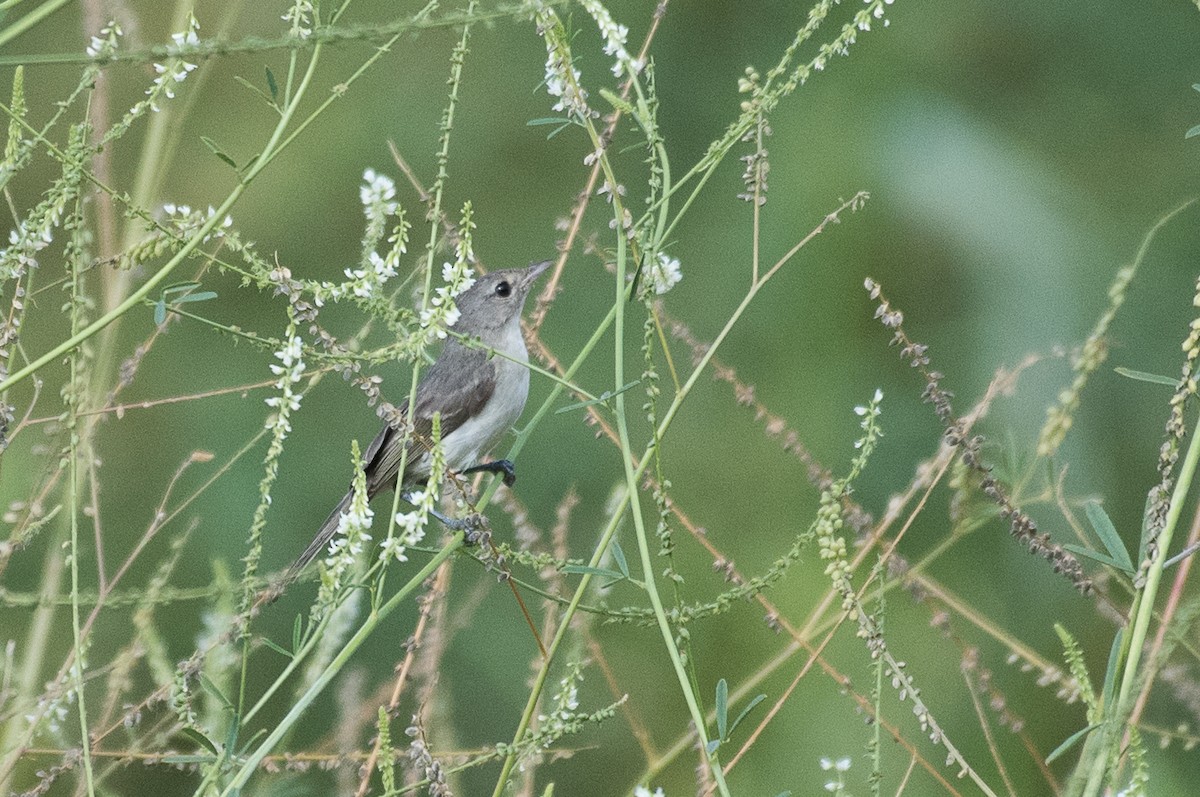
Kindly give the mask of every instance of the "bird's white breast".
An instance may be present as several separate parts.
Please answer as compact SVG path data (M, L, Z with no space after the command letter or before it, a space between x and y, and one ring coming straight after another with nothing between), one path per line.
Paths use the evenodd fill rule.
M491 342L494 348L519 362L496 355L490 360L496 371L496 383L494 391L481 412L467 420L443 439L443 446L447 464L453 471L480 464L482 458L504 435L520 417L528 395L529 373L524 364L529 359L517 317L505 328L499 341Z

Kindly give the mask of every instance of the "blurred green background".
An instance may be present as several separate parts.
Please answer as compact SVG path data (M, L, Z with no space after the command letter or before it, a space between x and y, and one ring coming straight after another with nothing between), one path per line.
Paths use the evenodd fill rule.
M883 388L885 436L856 493L876 516L936 447L941 432L916 374L898 359L861 286L867 275L880 281L966 412L1001 366L1081 343L1106 305L1106 287L1157 219L1195 194L1200 142L1183 136L1200 118L1200 11L1189 3L901 1L888 8L889 28L876 28L783 103L771 119L769 197L763 216L762 257L771 263L855 191L871 192L866 208L816 238L755 301L719 355L828 467L844 472L858 428L852 408ZM414 231L414 254L429 236L417 198L391 161L390 139L426 184L432 182L449 55L459 31L434 30L403 38L256 182L232 212L241 235L299 276L334 280L357 261L363 224L357 190L365 167L395 176ZM476 253L492 269L549 258L586 175L587 141L575 127L551 139L527 121L549 115L542 44L528 21L475 26L453 136L445 208L474 204ZM674 499L747 574L760 573L810 521L817 500L800 463L772 442L724 384L702 379L663 448ZM652 48L661 106L658 117L675 173L684 172L738 114L737 80L749 64L766 71L804 22L807 3L670 2ZM99 427L105 548L117 562L136 544L177 467L196 449L214 453L213 463L191 466L176 488L181 496L199 487L263 424L262 390L131 411ZM470 749L509 740L524 702L533 643L509 591L480 569L462 562L452 578L449 604L464 612L439 676L448 714L433 748ZM1114 625L992 522L933 563L930 573L1047 659L1061 660L1051 621L1063 621L1083 642L1092 672L1102 672ZM1166 419L1167 390L1116 376L1107 365L1094 378L1059 459L1071 497L1099 496L1132 547ZM208 136L240 163L256 153L274 117L234 76L262 85L265 66L286 73L283 51L209 58L185 83L177 103L161 202L218 205L236 179L200 140ZM351 438L368 443L379 423L357 388L330 378L306 398L283 458L268 526L267 567L285 567L345 489ZM736 794L817 793L825 779L818 757L853 755L851 793L866 793L861 751L867 732L833 682L810 673L730 778ZM751 206L739 200L741 164L731 157L680 226L669 251L682 262L684 281L665 297L667 310L710 341L749 285ZM1155 241L1112 330L1110 364L1174 376L1191 317L1200 210L1182 213ZM618 453L573 413L547 416L520 457L517 493L534 523L549 529L559 500L572 487L582 497L570 530L573 555L587 556L603 524L605 500L622 475ZM186 321L157 343L122 400L151 400L268 380L267 355ZM991 782L999 782L959 675L960 648L928 627L928 609L898 593L889 602L891 638L950 735ZM175 522L174 533L199 520L175 584L207 584L218 559L236 574L261 475L261 448L241 460ZM595 634L660 753L683 732L687 718L656 629L597 626ZM568 795L628 794L644 762L626 723L620 717L577 738L574 757L546 764L538 777ZM753 603L691 628L703 692L723 676L735 686L784 647ZM1071 378L1067 362L1054 357L1030 370L982 426L993 462L1029 461L1047 407ZM1007 651L964 623L955 629L975 645L1043 756L1086 722L1080 706L1065 707L1004 659ZM611 304L611 276L577 245L541 337L566 361L578 351ZM267 335L283 331L283 302L210 271L203 284L221 295L201 312ZM278 35L285 3L206 2L195 7L203 39ZM54 464L56 440L31 426L4 455L0 500L24 500ZM82 5L70 4L0 51L4 57L82 51L89 34ZM160 2L97 3L124 24L132 48L167 41L175 10ZM799 622L828 586L812 550L770 597ZM386 679L416 616L411 606L374 637L357 663L374 683ZM78 79L77 66L30 65L25 78L34 126ZM575 53L598 108L600 87L614 85L588 16L574 8ZM899 548L912 561L946 538L949 494L943 485ZM47 291L30 314L22 343L35 356L65 337L58 291ZM179 772L136 766L110 781L117 793L189 794L196 784ZM1175 745L1152 754L1156 793L1175 794L1200 777L1196 756ZM326 48L313 97L322 98L371 54L371 43L347 41ZM172 657L185 658L201 628L202 602L182 602L161 610ZM37 590L49 532L13 556L2 585L16 594ZM152 77L148 64L116 64L106 71L114 116L137 100ZM691 600L721 589L708 557L680 530L680 561ZM271 608L255 630L282 640L312 592L309 584ZM18 213L33 205L57 171L45 158L9 185ZM112 185L123 191L134 183L143 126L114 145ZM1020 795L1048 790L1029 758L1010 739L1000 742ZM830 646L829 656L866 690L866 656L847 628ZM414 3L354 2L347 22L375 24L415 12ZM656 4L615 1L608 6L640 45ZM1164 689L1156 692L1147 720L1166 727L1198 720ZM594 394L613 387L608 342L577 377ZM654 781L670 796L692 793L692 756L684 756ZM127 634L127 616L115 611L100 625L93 666ZM153 331L148 307L120 325L121 358ZM645 174L637 147L616 157L638 209ZM30 611L7 605L0 617L0 639L25 639ZM1046 503L1032 513L1057 540L1072 540L1060 512ZM774 703L803 661L796 658L758 688ZM50 369L35 416L54 415L62 369ZM593 206L582 233L611 246L605 207ZM333 308L322 319L339 335L362 323L351 309ZM155 539L132 583L142 585L173 534ZM587 708L612 699L594 668L581 698ZM406 368L380 369L392 402L408 387ZM491 789L495 767L459 780L463 795ZM301 727L292 748L316 744L328 728L323 719ZM908 794L943 793L925 773L916 773ZM907 724L910 707L885 696L889 718ZM888 748L892 784L907 765L906 753ZM264 656L251 681L261 689L274 674ZM323 793L315 774L293 793ZM535 375L530 407L550 391ZM64 634L48 659L57 663L70 644ZM852 2L832 15L840 26L858 6ZM47 261L40 284L57 277L59 264ZM945 753L925 744L921 753L939 763ZM640 339L640 319L630 319L628 338ZM612 604L638 601L619 587ZM637 143L625 125L615 145ZM14 392L20 417L29 386ZM509 526L496 508L497 536Z

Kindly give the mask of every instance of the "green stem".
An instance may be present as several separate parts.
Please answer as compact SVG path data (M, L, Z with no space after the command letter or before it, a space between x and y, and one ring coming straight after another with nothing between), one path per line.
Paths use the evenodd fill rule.
M243 760L235 775L221 793L221 797L231 797L242 789L263 761L296 723L304 712L321 693L327 685L345 666L357 650L364 644L381 622L385 619L413 593L441 564L452 556L464 543L460 532L445 546L393 596L376 611L370 614L355 634L346 644L325 670L320 674L252 754Z
M1144 587L1135 599L1132 624L1123 646L1128 657L1123 670L1121 684L1111 713L1104 724L1101 734L1093 734L1089 741L1100 736L1103 740L1098 749L1091 745L1085 745L1085 752L1094 755L1089 762L1086 756L1080 760L1088 767L1088 779L1082 794L1091 797L1099 794L1108 763L1115 753L1114 747L1119 744L1131 704L1131 696L1139 679L1153 675L1138 670L1149 627L1154 615L1154 608L1171 542L1200 461L1200 428L1193 427L1185 457L1176 482L1164 526L1158 537L1157 553L1148 570Z

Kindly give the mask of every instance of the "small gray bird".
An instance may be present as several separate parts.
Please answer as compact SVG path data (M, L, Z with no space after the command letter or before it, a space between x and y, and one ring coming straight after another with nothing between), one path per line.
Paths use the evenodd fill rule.
M440 355L418 384L405 471L399 482L402 493L429 479L432 416L440 412L441 441L447 467L461 475L478 471L503 472L506 485L516 481L512 463L506 460L484 463L480 461L520 417L526 402L529 384L528 356L519 321L532 283L552 264L546 260L523 269L501 270L483 276L454 300L461 314L452 330L480 341L481 347L467 345L455 338L448 338ZM396 484L402 454L404 433L386 424L365 452L364 463L368 498ZM351 489L327 518L311 543L288 571L293 577L326 548L353 496ZM491 356L487 348L507 356Z

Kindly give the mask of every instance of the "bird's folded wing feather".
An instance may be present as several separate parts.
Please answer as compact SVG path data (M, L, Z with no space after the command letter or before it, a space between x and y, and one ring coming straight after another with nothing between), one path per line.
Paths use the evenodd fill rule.
M432 447L432 419L435 413L441 413L440 432L443 440L469 419L480 412L494 392L496 381L496 365L487 359L487 351L469 349L464 351L461 356L454 358L454 372L443 366L446 358L439 358L419 384L414 412L413 434L409 444L408 463L412 462ZM394 484L401 459L401 447L391 442L403 433L388 424L380 432L369 446L364 456L369 497ZM449 341L446 346L462 346L455 341Z

